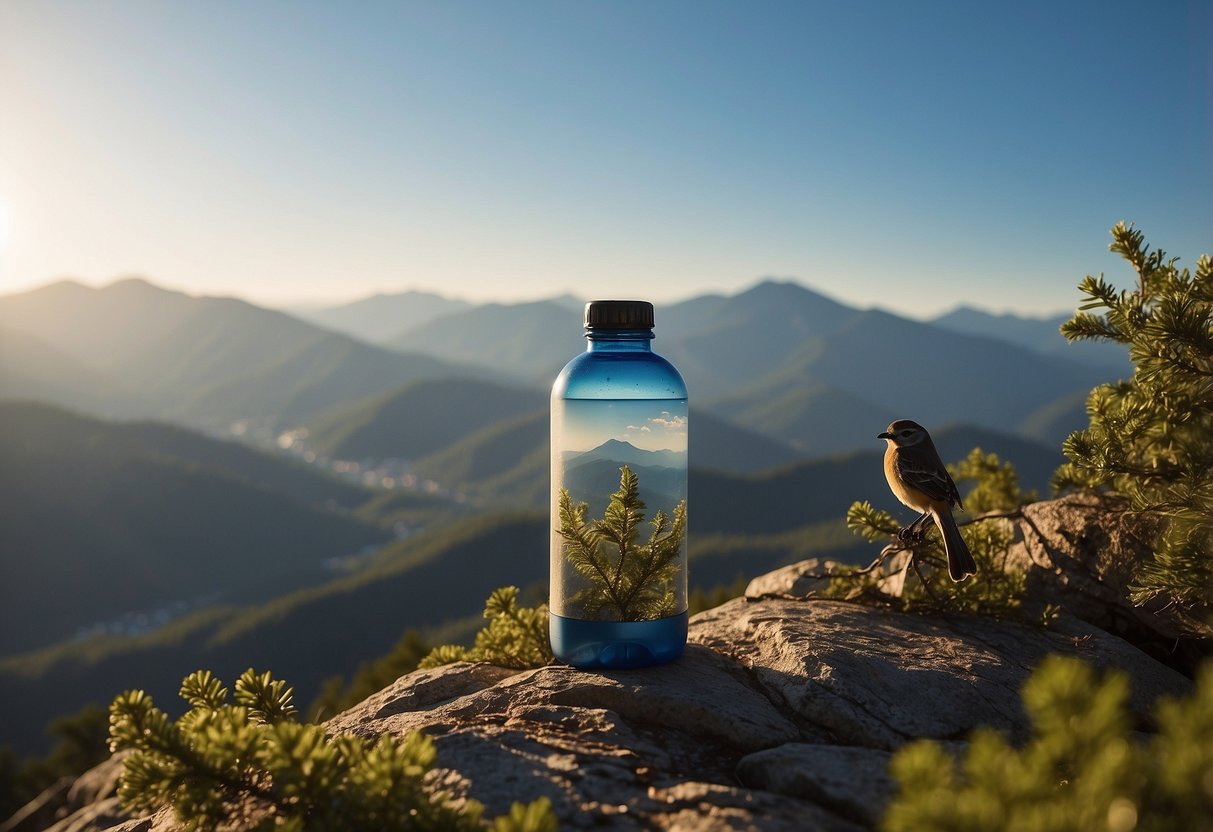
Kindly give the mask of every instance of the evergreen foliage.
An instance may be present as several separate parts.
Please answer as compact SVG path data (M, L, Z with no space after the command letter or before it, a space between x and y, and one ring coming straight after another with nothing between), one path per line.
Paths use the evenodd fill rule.
M650 522L652 529L646 543L640 545L638 538L645 519L645 502L638 497L638 477L625 465L620 468L620 489L612 494L603 519L587 522L587 503L574 504L567 490L561 489L559 496L560 535L564 538L563 551L570 564L590 584L570 597L568 604L579 618L626 621L642 621L666 617L678 613L674 581L678 574L686 533L686 500L679 501L671 517L659 510Z
M1022 618L1029 615L1021 607L1027 576L1021 571L1007 568L1007 559L1014 534L1008 518L1036 495L1021 491L1014 466L976 448L963 461L947 467L957 482L973 481L973 487L963 501L973 510L986 513L960 528L978 568L975 578L957 584L941 580L928 583L930 574L946 575L946 556L936 528L932 525L920 540L897 540L902 527L890 513L876 509L867 501L853 503L846 516L848 528L871 542L889 541L875 562L864 568L850 567L832 575L824 596L891 606L902 611L935 614L961 613ZM891 574L882 568L891 557L901 571ZM1050 607L1038 619L1047 623L1056 613ZM921 580L910 581L907 573L912 567Z
M1002 463L997 455L992 453L986 454L979 448L974 448L964 460L948 466L949 472L957 482L971 481L974 485L963 498L968 513L976 515L992 512L1003 512L1016 509L1025 504L1037 500L1036 490L1022 491L1015 467L1011 462Z
M485 662L505 667L523 669L542 666L551 662L553 657L548 634L548 612L545 603L532 607L518 606L518 587L509 586L496 589L487 600L483 615L490 622L477 633L473 646L468 648L457 645L442 645L435 648L419 662L419 668L431 668L459 661Z
M168 804L187 830L237 828L313 831L478 830L483 807L472 800L457 808L443 796L427 791L422 784L436 757L432 741L417 732L399 740L385 734L373 745L349 733L329 738L321 726L296 722L291 689L282 681L249 669L235 682L233 705L226 687L208 671L197 671L184 679L180 694L192 708L174 723L142 690L127 691L116 698L110 708L110 749L128 751L118 797L131 813L151 813ZM493 820L495 832L552 832L556 824L547 801L543 799L526 806L516 803L509 815Z
M1161 251L1148 249L1142 232L1122 222L1113 228L1111 249L1131 265L1138 279L1133 289L1118 291L1101 277L1087 276L1079 288L1088 299L1082 310L1061 327L1069 340L1099 339L1127 345L1135 368L1131 379L1096 387L1088 398L1089 427L1069 435L1062 448L1069 461L1058 470L1054 480L1055 489L1078 487L1107 489L1127 497L1135 510L1158 513L1168 520L1152 559L1137 570L1133 599L1173 607L1193 633L1213 635L1209 619L1213 597L1213 257L1199 257L1194 274Z
M1213 812L1213 664L1200 669L1194 694L1186 699L1160 702L1157 708L1158 733L1145 742L1134 739L1128 707L1129 685L1126 675L1116 670L1099 677L1090 666L1076 659L1054 655L1045 659L1024 686L1023 701L1032 724L1032 736L1024 747L1016 748L992 728L976 731L963 760L955 760L939 742L919 741L902 748L893 759L890 768L900 787L881 824L885 832L988 830L1062 830L1116 832L1208 829Z

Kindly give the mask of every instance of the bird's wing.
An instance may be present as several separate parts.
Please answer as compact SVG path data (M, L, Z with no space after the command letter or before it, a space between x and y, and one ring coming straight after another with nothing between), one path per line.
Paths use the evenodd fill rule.
M907 449L902 449L896 460L898 472L907 485L915 488L934 500L945 501L951 504L959 504L960 498L954 482L941 462L936 459L927 459L916 453L906 453Z

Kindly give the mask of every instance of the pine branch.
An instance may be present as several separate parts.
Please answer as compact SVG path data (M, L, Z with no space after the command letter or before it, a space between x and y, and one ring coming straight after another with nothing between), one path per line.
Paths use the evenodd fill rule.
M236 828L371 832L419 832L478 829L483 807L471 800L457 807L441 794L429 793L423 782L436 757L432 741L417 732L399 740L385 734L373 746L350 734L329 738L320 725L296 723L287 711L289 688L267 675L248 671L235 688L262 711L275 704L280 718L274 724L252 718L249 707L222 704L215 678L203 670L189 676L182 685L195 715L186 726L172 723L141 690L120 695L111 706L111 747L131 750L124 763L119 798L129 811L154 812L167 804L187 830ZM549 802L540 799L527 806L515 804L509 815L494 819L494 829L507 832L555 828Z
M587 579L589 585L575 593L569 604L585 617L593 618L610 609L620 621L646 620L674 613L675 599L671 584L677 576L686 533L686 500L675 508L672 520L659 510L651 522L653 530L646 544L638 544L639 525L644 521L645 503L639 497L639 478L625 465L620 468L620 489L613 493L603 517L589 525L590 532L585 531L585 503L573 508L566 491L562 490L559 498L560 534L564 539L563 553L578 574Z

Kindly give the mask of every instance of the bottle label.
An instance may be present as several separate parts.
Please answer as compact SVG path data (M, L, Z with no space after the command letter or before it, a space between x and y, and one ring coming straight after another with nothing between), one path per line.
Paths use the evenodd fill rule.
M687 502L687 400L557 400L552 402L552 463L551 610L561 616L590 620L613 621L645 621L679 614L687 610L686 532Z

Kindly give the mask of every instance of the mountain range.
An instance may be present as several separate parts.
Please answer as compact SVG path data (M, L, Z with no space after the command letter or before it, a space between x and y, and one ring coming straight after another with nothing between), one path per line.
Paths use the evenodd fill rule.
M667 449L655 450L646 450L638 448L626 441L615 439L609 439L597 447L581 452L569 451L564 454L567 468L571 469L592 460L606 460L620 464L650 467L676 467L685 468L687 464L687 451L678 452Z
M433 626L476 614L489 590L502 583L540 583L546 576L549 490L548 385L562 363L585 347L576 302L566 298L525 304L477 306L426 296L389 297L294 316L227 298L190 297L137 279L96 289L65 281L0 299L0 569L0 706L29 716L0 740L32 748L43 720L133 686L175 685L187 671L210 665L230 676L257 662L299 683L301 698L324 677L376 656L346 652L344 634L355 628L367 650L390 647L404 626ZM691 584L710 588L812 554L861 559L867 550L844 530L841 519L853 499L897 508L882 479L878 433L894 417L911 416L929 425L946 460L956 460L978 445L1016 463L1025 481L1041 489L1059 460L1059 438L1083 423L1082 404L1091 385L1119 377L1115 362L1072 357L1032 320L1005 320L970 333L976 312L929 323L846 306L796 284L767 281L734 296L706 295L658 309L655 348L681 368L691 391L689 432ZM384 489L374 466L388 459L406 467L416 487ZM618 478L619 448L610 448L596 476ZM285 435L298 458L276 452Z
M371 331L395 316L407 327L384 348L281 313L227 298L196 298L129 278L98 290L68 281L0 299L0 342L19 358L0 360L0 398L36 397L104 415L156 417L222 432L238 421L280 429L307 424L342 408L357 408L419 380L462 378L544 389L564 361L584 348L579 315L565 299L510 305L466 306L434 296L380 296L312 315L346 316L346 330ZM963 309L928 324L881 311L850 308L795 283L767 281L734 296L707 295L658 309L655 348L679 367L699 409L810 455L863 447L871 427L905 415L929 425L965 422L1055 443L1082 423L1077 403L1093 385L1123 376L1123 358L1092 359L1088 344L1068 345L1059 336L1045 337L1056 321L1000 317ZM413 318L398 310L410 299L425 307Z
M766 281L734 296L706 295L658 309L654 349L673 361L685 378L694 404L707 411L812 455L863 446L870 428L907 415L926 424L973 423L1054 444L1083 423L1083 412L1073 406L1095 385L1127 374L1124 350L1111 345L1068 344L1056 330L1062 318L1030 319L960 310L931 322L919 322L880 310L854 309L795 283ZM391 341L394 347L418 350L451 363L477 363L516 383L546 385L566 359L583 349L580 316L566 305L551 302L473 307L441 315Z
M254 420L288 427L340 404L391 390L416 379L483 374L482 370L455 366L428 355L394 352L329 331L282 313L228 298L193 297L158 287L140 279L126 279L97 290L68 280L0 299L0 330L24 336L23 351L40 359L17 369L0 363L0 399L29 395L31 382L45 382L40 395L54 403L86 408L99 401L99 411L111 415L155 417L210 429L225 429L236 420Z
M1035 318L1006 313L995 314L967 306L961 306L930 321L933 325L965 334L981 335L1007 341L1047 355L1058 355L1082 363L1098 367L1115 374L1126 376L1133 371L1125 346L1113 343L1088 341L1073 343L1067 341L1060 333L1060 327L1072 315L1060 314Z
M427 292L409 291L400 293L378 293L362 299L334 306L293 311L296 316L329 329L372 343L386 342L408 330L422 325L442 315L461 311L472 306L468 302Z

